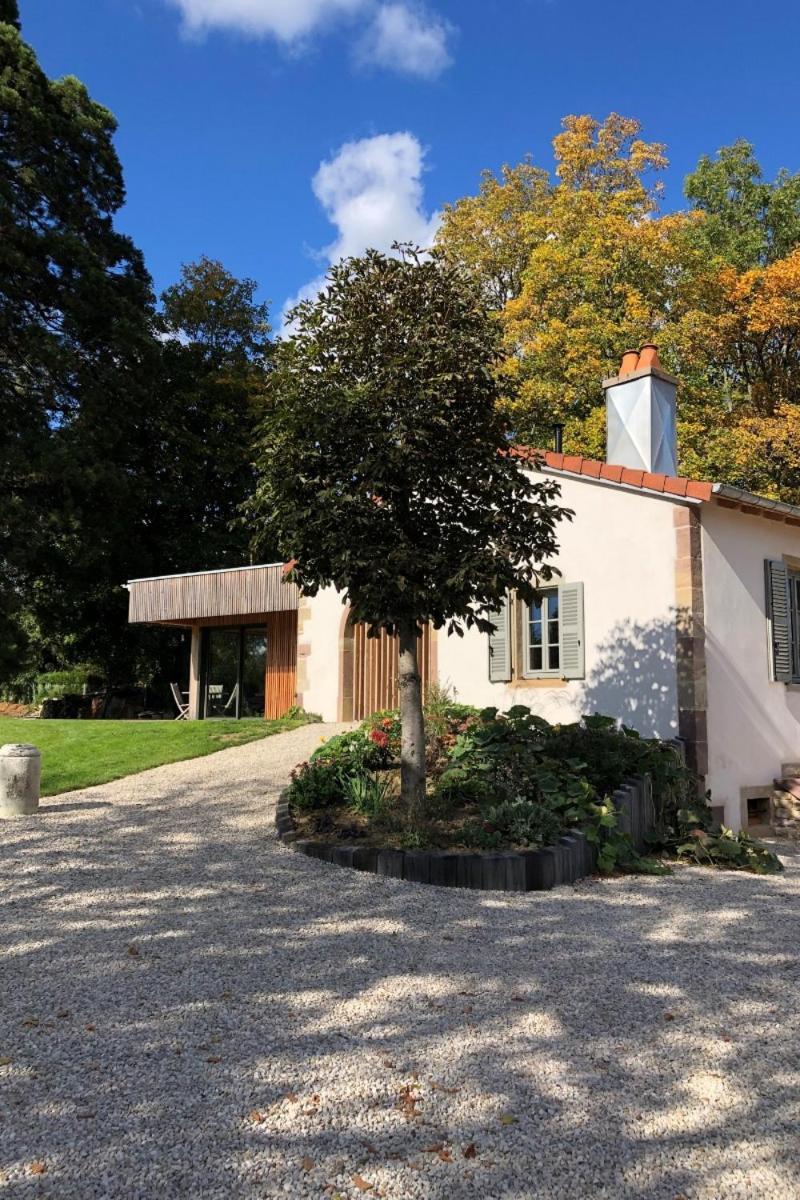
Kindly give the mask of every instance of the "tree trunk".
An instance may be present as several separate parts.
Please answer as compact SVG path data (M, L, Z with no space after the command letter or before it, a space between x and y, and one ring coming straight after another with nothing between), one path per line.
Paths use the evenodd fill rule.
M419 641L416 625L410 622L399 629L399 690L401 733L401 798L407 806L409 812L419 818L424 805L426 793L426 767L425 734L423 710L422 684L418 663L418 649Z

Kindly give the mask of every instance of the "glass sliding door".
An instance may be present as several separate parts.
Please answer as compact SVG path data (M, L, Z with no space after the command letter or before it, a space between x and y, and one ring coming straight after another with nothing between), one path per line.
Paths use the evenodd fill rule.
M207 718L263 717L265 709L267 647L266 630L262 628L248 628L212 627L205 630L204 666L203 715Z
M266 630L247 628L242 631L242 655L240 715L244 717L263 717L265 712L266 671L267 661L267 645Z

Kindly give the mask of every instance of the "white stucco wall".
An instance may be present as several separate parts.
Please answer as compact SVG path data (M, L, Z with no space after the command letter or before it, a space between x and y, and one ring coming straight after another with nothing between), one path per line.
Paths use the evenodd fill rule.
M298 639L299 654L304 658L307 681L303 688L303 705L307 711L319 713L325 721L337 721L339 714L339 686L341 627L345 611L341 594L332 588L321 590L315 597L301 599L301 626ZM307 615L302 614L307 608Z
M438 634L438 673L440 682L455 689L459 700L481 706L523 704L552 722L578 720L582 714L598 712L621 718L645 735L674 736L677 732L677 698L674 627L676 538L674 524L674 501L584 480L563 478L561 503L575 511L574 521L559 526L560 553L554 564L561 569L564 582L584 582L586 680L544 686L521 680L506 685L489 682L487 636L471 630L462 638Z
M764 574L764 559L790 557L800 562L800 530L757 516L749 516L709 504L702 509L702 545L705 606L708 705L709 783L714 804L725 804L725 822L736 828L740 827L741 788L769 788L784 761L800 760L800 690L770 681Z
M586 649L586 680L543 686L520 680L508 685L489 682L487 636L472 629L461 638L437 635L438 681L452 688L463 702L502 708L521 702L552 721L574 721L585 713L600 712L620 718L646 735L673 736L677 733L677 694L674 659L675 555L674 501L584 480L561 478L563 505L576 511L574 521L559 526L560 554L555 561L566 582L583 581ZM332 721L339 716L339 653L343 608L340 595L330 589L303 603L309 610L299 637L300 647L306 646L307 683L303 690L305 707Z

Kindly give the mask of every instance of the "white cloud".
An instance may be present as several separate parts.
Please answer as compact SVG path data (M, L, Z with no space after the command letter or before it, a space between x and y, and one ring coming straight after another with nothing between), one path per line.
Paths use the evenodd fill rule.
M286 44L305 37L326 23L342 16L353 15L371 7L370 0L168 0L181 11L187 31L198 34L213 29L223 29L238 32L251 37L271 36Z
M375 14L370 26L359 47L358 55L361 62L428 78L437 77L451 62L448 46L449 26L440 18L417 7L412 8L403 3L389 3L381 6Z
M424 248L432 246L441 214L426 212L422 181L425 153L418 139L409 132L379 135L344 144L333 157L321 164L312 182L313 191L338 235L319 255L330 264L343 257L361 254L367 248L389 251L394 241L410 241ZM308 284L285 305L284 314L299 300L315 295L325 281L322 275Z
M215 30L225 30L253 38L272 37L286 47L295 47L314 34L338 21L358 21L361 28L366 24L366 30L357 44L356 57L360 62L428 78L438 75L450 62L447 44L450 27L438 17L428 13L413 0L414 7L395 0L385 3L374 0L165 0L181 13L186 33L197 36Z

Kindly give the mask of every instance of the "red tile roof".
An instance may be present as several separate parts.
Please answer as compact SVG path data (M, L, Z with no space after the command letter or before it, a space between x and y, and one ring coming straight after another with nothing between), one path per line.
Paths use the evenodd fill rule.
M580 476L603 480L647 491L703 501L711 501L713 483L674 476L648 473L578 456L539 450L530 447L514 446L511 452L516 456L539 463L542 467Z

